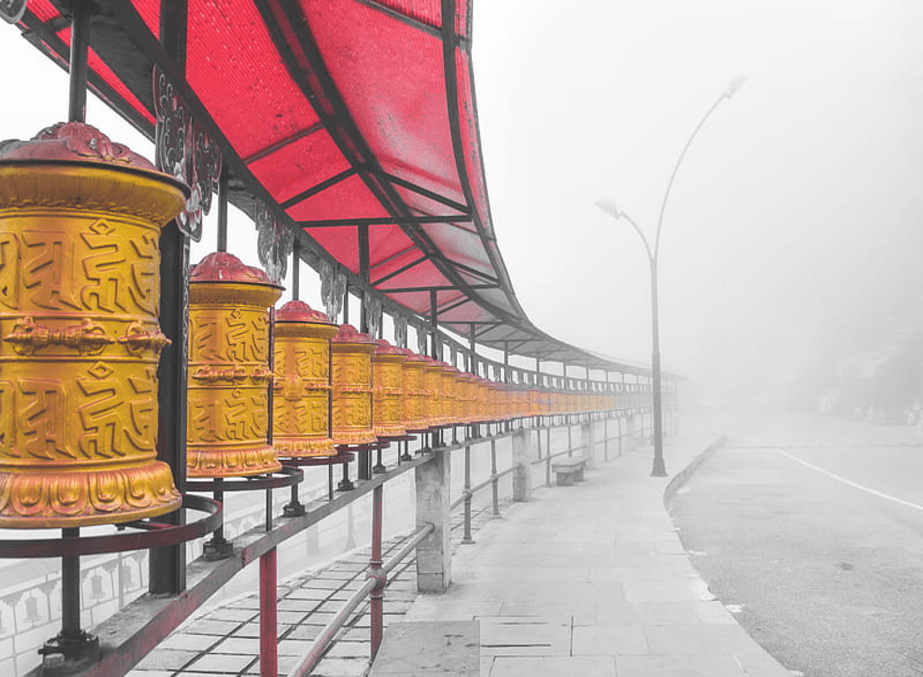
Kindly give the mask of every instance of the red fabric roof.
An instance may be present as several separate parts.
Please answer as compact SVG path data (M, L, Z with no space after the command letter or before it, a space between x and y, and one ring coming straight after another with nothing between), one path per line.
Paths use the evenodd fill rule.
M437 288L438 323L467 336L473 326L480 342L500 348L512 340L520 354L603 367L606 361L547 336L532 325L518 303L495 241L479 141L470 49L471 0L188 0L185 68L171 63L159 44L160 0L97 0L103 19L93 23L90 85L150 135L153 116L149 81L144 91L144 70L155 63L185 76L185 82L173 82L194 101L195 115L209 117L235 178L259 198L275 201L278 216L286 215L345 268L362 276L396 303L424 316L430 315L430 288ZM21 25L40 36L39 47L57 59L66 58L70 31L53 1L31 0ZM393 219L394 223L369 224L368 271L360 271L358 227L353 219ZM443 29L443 12L452 12L451 29ZM436 222L407 222L411 216Z

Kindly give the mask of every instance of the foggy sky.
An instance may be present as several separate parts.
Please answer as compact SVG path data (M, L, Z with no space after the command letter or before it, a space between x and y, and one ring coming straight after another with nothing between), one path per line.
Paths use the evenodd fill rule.
M612 355L650 361L649 276L644 248L625 220L615 221L591 205L598 197L609 196L653 237L664 190L679 153L696 124L734 76L747 73L751 78L732 100L723 102L701 130L680 167L663 221L660 262L661 346L665 366L689 375L743 376L751 372L767 382L799 370L832 342L868 322L911 322L920 294L921 135L918 122L923 96L923 4L914 1L780 2L701 1L573 2L566 6L522 1L476 4L473 47L481 127L493 215L501 247L520 301L537 325L566 340Z
M820 353L853 349L864 341L863 327L914 324L920 299L922 138L918 123L923 97L923 5L917 1L863 0L756 3L737 0L657 1L475 0L473 51L480 124L494 227L519 300L538 327L568 342L615 357L644 362L650 359L649 275L643 246L624 220L617 222L592 206L598 197L610 197L652 236L668 178L690 132L733 77L747 73L750 79L732 100L722 102L698 135L681 166L664 216L660 258L661 342L664 366L695 378L754 379L763 387L797 374ZM11 66L0 102L0 138L27 138L66 115L66 75L21 39L15 26L0 25L0 60ZM150 158L151 145L93 98L88 105L88 121ZM232 215L232 243L256 237L251 223ZM213 248L209 240L193 248L193 262ZM255 265L252 247L234 251ZM319 297L309 289L305 300L319 306Z

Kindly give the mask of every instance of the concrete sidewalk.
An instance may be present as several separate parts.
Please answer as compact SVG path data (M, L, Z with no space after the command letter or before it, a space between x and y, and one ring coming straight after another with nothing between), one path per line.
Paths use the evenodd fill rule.
M481 677L595 676L616 677L791 677L788 672L751 639L719 601L715 599L690 563L664 506L664 492L670 479L650 478L651 455L648 449L601 463L587 473L586 481L570 487L553 487L534 492L532 502L515 504L500 518L487 523L476 535L477 544L458 547L453 560L453 583L447 594L419 596L405 616L405 621L480 620ZM668 470L674 475L685 469L714 440L714 436L690 434L668 439L664 451Z

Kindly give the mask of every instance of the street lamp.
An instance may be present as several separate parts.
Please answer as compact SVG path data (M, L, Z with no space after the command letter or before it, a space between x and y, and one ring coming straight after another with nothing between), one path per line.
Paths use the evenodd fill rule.
M676 162L669 180L660 208L653 250L643 232L634 220L611 200L603 198L595 202L597 207L617 220L623 218L628 221L642 240L649 259L651 284L652 346L653 406L654 426L654 456L651 477L667 477L663 456L660 353L659 346L659 324L657 266L661 229L666 205L679 167L693 140L706 121L721 102L732 97L746 81L747 76L740 76L731 81L728 86L706 112L687 140Z

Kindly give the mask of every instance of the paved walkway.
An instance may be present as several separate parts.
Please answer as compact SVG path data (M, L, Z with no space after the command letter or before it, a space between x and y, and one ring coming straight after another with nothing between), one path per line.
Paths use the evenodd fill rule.
M712 595L690 564L662 502L668 479L650 478L650 448L606 462L600 461L577 486L537 488L531 502L504 506L501 518L492 518L489 509L479 511L474 520L475 545L458 545L461 529L454 530L453 586L446 594L420 596L415 593L412 559L394 573L386 592L385 625L403 620L479 620L481 641L481 677L549 676L612 677L791 677L789 673L752 640ZM254 594L198 616L166 640L133 671L130 677L203 677L207 675L258 675L258 599ZM369 553L361 549L325 568L280 585L279 620L279 671L283 676L353 589L362 584ZM359 677L367 673L369 653L368 609L362 606L315 671L316 677ZM665 459L670 472L682 471L716 437L694 433L667 439ZM542 483L541 470L533 467L535 485ZM400 543L391 540L384 550L396 550Z
M478 533L476 545L459 548L453 563L453 586L444 596L419 596L404 620L476 620L480 621L482 677L529 677L575 675L583 677L791 677L786 671L747 635L694 571L663 505L667 479L650 478L650 449L597 465L583 484L539 490L531 503L514 504L500 519L490 522ZM711 440L707 435L687 435L669 440L664 452L670 471L681 471Z

